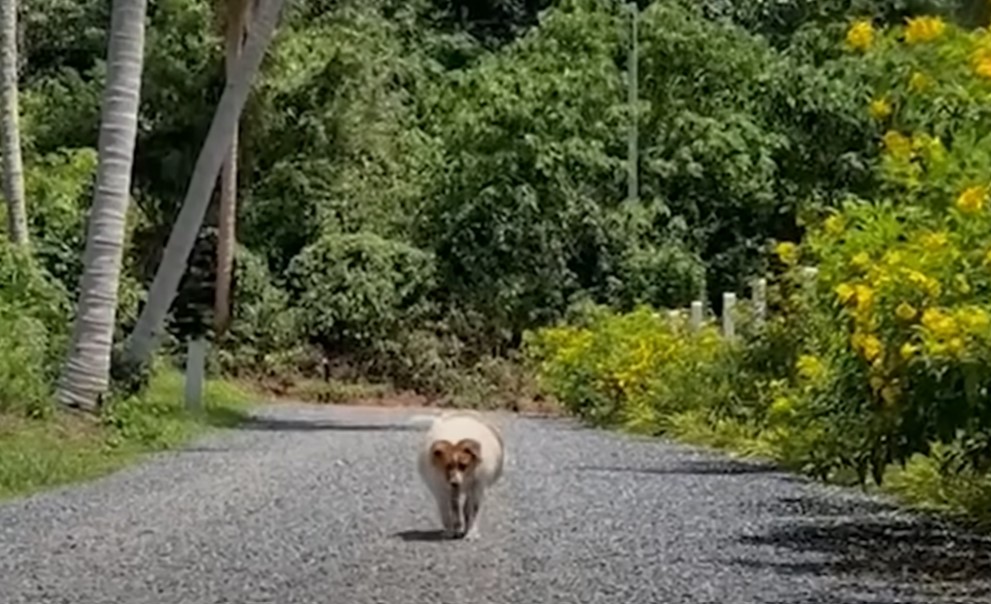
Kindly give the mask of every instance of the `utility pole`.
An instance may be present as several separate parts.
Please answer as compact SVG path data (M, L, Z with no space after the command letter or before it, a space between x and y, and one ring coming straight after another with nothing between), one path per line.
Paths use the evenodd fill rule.
M628 88L628 103L630 107L631 119L628 144L628 202L637 202L639 197L638 182L638 68L637 40L638 36L638 8L635 2L627 4L631 14L631 42L630 46L627 72Z

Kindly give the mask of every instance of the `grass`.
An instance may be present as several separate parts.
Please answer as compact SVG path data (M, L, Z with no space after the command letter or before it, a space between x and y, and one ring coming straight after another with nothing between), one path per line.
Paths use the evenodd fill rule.
M179 372L169 369L158 372L140 398L112 402L99 418L58 411L46 419L29 419L13 414L0 414L0 499L29 494L44 489L99 477L138 460L143 454L175 448L208 429L234 425L244 417L250 395L240 387L226 382L210 380L205 384L203 413L194 414L186 411L183 404L183 377Z

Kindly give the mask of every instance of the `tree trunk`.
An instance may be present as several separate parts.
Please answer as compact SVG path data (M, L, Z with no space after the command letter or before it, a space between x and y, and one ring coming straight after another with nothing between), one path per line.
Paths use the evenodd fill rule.
M217 263L214 306L214 318L215 332L219 335L225 331L229 323L231 304L231 287L236 238L238 149L238 124L235 123L226 161L221 174L221 189L219 203L219 221L217 251ZM245 13L243 6L248 6L247 2L231 3L225 30L225 59L226 77L228 81L234 77L238 59L241 55Z
M126 214L130 200L130 190L142 74L147 0L113 0L107 64L107 79L104 93L98 149L99 156L95 194L88 221L87 238L83 261L84 266L71 345L58 385L57 398L60 403L92 410L108 388L111 352L116 313L119 278L125 232Z
M148 362L156 346L167 315L175 296L209 203L211 195L251 88L252 81L259 68L278 21L285 0L264 0L261 4L257 17L252 24L247 40L233 77L228 80L196 163L181 210L171 232L160 264L147 297L148 301L142 310L125 350L124 361L129 366L143 366Z
M0 151L3 163L3 191L7 202L8 234L11 241L18 245L26 245L29 240L26 215L19 124L17 18L18 0L0 0L0 88L0 103L3 113L0 117Z

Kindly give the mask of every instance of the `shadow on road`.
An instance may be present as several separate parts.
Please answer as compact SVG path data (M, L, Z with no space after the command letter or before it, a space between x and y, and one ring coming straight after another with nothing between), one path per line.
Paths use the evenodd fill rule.
M440 530L411 530L399 532L395 535L405 542L430 542L443 541L447 540L442 531Z
M775 473L779 471L775 466L759 464L738 462L730 460L713 460L709 461L696 461L680 463L669 467L639 467L617 466L580 466L575 469L582 472L629 473L653 475L734 475Z
M247 417L234 427L239 430L258 431L277 431L294 432L327 431L407 431L418 430L415 426L396 423L354 423L325 420L284 419L261 417Z
M770 569L784 575L804 575L862 582L866 585L874 580L903 586L898 602L906 604L948 602L991 602L991 537L973 533L961 527L922 516L912 517L890 515L893 506L882 503L866 501L841 502L817 497L794 497L780 500L772 509L784 517L763 533L740 538L743 544L775 548L769 555L733 560L738 566L759 571ZM857 600L869 589L855 590L853 594L832 593L836 600L817 598L808 602L881 602L876 599Z

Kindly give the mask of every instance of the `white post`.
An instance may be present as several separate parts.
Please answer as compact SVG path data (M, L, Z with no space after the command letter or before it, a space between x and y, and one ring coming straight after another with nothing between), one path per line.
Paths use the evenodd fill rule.
M736 301L736 294L732 292L724 292L723 297L722 328L724 336L731 339L735 337L735 331L734 316Z
M692 331L698 331L701 329L703 318L703 302L699 300L691 302L690 323Z
M754 310L754 314L755 322L758 327L762 327L765 323L767 311L766 291L767 287L767 280L764 278L759 278L754 281L752 291L752 302Z
M187 409L198 411L202 408L202 394L205 370L206 344L205 338L200 337L189 341L188 345L185 372L185 400Z

